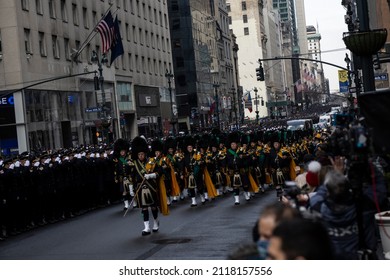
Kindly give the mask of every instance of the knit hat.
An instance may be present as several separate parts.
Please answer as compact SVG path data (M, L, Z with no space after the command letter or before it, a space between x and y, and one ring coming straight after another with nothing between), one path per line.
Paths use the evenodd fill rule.
M319 173L321 169L321 164L317 161L311 161L308 166L308 171L306 175L306 183L312 187L318 187L319 185Z

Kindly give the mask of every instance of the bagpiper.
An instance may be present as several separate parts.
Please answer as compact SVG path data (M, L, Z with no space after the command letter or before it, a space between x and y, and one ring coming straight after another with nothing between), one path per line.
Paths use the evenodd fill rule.
M161 185L158 184L158 180L162 173L160 168L157 164L155 157L148 157L149 149L147 142L143 137L137 136L132 140L132 157L134 164L131 174L135 193L135 197L134 198L137 202L138 207L141 208L141 212L143 217L144 227L142 231L142 236L149 235L151 232L150 226L149 209L150 208L153 218L153 226L152 231L156 233L159 229L159 223L158 214L159 210L165 215L169 214L166 201L166 190L161 188Z

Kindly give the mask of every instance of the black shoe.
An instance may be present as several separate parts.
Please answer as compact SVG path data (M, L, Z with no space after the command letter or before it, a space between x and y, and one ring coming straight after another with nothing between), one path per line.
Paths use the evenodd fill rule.
M127 211L129 209L126 207L124 207L123 211Z
M149 231L142 231L142 236L150 235L152 233Z
M239 205L241 203L239 202L235 202L235 205Z
M196 207L198 205L196 204L191 204L191 207Z

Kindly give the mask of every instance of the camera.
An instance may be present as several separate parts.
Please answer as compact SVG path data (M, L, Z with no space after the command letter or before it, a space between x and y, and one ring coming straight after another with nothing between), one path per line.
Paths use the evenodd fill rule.
M283 195L289 199L295 199L298 195L302 194L302 190L297 186L296 182L292 181L285 181L283 191Z
M363 117L355 122L352 115L346 114L335 114L333 117L333 124L336 128L332 134L330 139L333 155L345 156L345 157L349 158L353 157L357 158L361 158L368 155L369 149L369 134L366 128L363 124Z

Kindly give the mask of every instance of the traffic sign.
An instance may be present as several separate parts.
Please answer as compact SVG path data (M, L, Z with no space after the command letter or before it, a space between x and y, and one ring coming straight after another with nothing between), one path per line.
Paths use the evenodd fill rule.
M102 108L100 107L88 107L90 108L85 108L85 112L88 113L101 112L102 110Z

